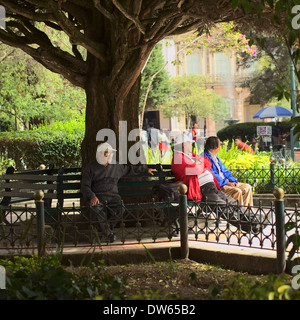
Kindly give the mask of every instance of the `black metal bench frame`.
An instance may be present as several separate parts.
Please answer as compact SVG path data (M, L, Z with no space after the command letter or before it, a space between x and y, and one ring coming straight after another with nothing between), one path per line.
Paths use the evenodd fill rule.
M81 168L63 168L55 169L52 165L49 169L41 170L26 171L14 172L14 168L10 167L7 169L5 174L0 177L1 181L0 197L3 197L0 206L2 209L2 219L6 224L5 217L5 211L10 205L28 201L35 200L34 196L35 191L42 190L44 193L44 204L48 212L51 212L52 201L57 200L57 208L64 208L65 200L72 199L82 199L82 193L80 192L82 175ZM127 176L120 180L118 185L119 193L123 199L125 198L127 202L134 206L134 202L129 200L145 195L150 202L155 195L154 187L165 182L168 179L175 178L171 170L171 165L158 165L148 165L148 167L158 169L152 177L147 173L140 174L132 176Z

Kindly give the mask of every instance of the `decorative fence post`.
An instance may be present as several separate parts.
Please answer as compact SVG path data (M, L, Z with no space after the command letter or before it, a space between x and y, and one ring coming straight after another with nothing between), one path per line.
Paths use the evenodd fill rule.
M44 196L44 192L41 190L37 190L34 195L36 207L37 230L37 236L38 256L40 257L44 255L45 253L45 242L44 244L45 236L45 223L44 206L44 202L43 200Z
M275 189L275 169L276 159L273 157L271 157L270 160L270 175L271 191L273 192Z
M275 206L276 228L276 232L277 254L277 273L279 274L284 272L286 267L286 244L285 227L284 200L284 193L283 189L277 187L273 193L276 198L275 202Z
M181 184L178 188L179 194L180 194L179 199L179 217L180 231L181 251L181 258L183 259L187 259L189 255L188 236L188 224L187 203L187 198L186 194L187 190L187 186L185 184Z
M282 156L286 161L286 146L284 142L282 150Z

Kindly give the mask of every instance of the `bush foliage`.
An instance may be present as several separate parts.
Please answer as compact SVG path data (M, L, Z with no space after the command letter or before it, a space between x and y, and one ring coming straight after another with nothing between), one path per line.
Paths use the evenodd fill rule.
M105 273L103 264L97 265L91 264L87 267L82 267L80 272L76 272L72 267L67 268L62 265L59 256L48 256L39 258L35 256L27 257L14 256L12 261L7 259L0 260L0 264L6 268L7 275L7 293L5 298L8 300L65 300L102 299L122 299L124 295L125 284L125 280ZM93 270L94 276L90 276Z
M4 132L0 134L0 151L6 158L10 158L14 160L18 170L22 169L21 159L22 158L28 169L37 169L42 164L48 165L52 162L57 167L79 167L81 164L80 148L84 133L84 122L77 120L73 120L67 123L57 122L49 126L44 126L28 131Z
M258 280L254 280L244 275L238 275L234 277L227 283L225 288L219 287L210 286L210 292L213 298L217 298L221 300L300 300L300 294L299 290L293 289L291 286L291 276L285 273L280 275L268 274L270 275L265 276Z
M247 141L252 141L253 138L257 136L257 126L272 126L272 127L276 124L272 122L265 123L267 122L247 122L243 123L239 123L230 125L218 131L217 135L221 141L230 140L234 139L235 137L240 136L243 141L249 140ZM293 125L289 122L281 122L281 127L283 132L289 131Z

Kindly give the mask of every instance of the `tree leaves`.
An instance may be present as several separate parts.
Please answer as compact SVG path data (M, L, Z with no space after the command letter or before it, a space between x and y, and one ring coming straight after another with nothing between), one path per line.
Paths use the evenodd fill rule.
M174 91L172 97L164 104L158 108L168 117L181 115L185 113L188 118L192 115L198 117L204 118L209 116L214 120L224 119L229 116L229 104L227 100L217 95L211 90L207 89L205 83L210 81L209 77L207 77L200 75L188 75L190 76L176 77L171 80Z
M171 91L169 80L168 82L169 77L168 72L164 69L155 76L151 85L151 89L148 96L147 101L147 108L156 108L156 106L163 103L167 98ZM140 108L143 104L145 95L151 78L164 64L164 60L162 52L162 45L158 44L153 50L145 67L142 73L141 85L140 94Z
M1 107L0 112L0 120L10 121L12 128L16 129L16 122L19 122L21 128L25 128L34 122L39 123L43 121L66 120L73 116L78 115L85 106L85 95L82 89L74 87L60 76L44 68L28 56L17 50L1 63L0 68L1 75L0 84L1 89L0 102ZM1 46L0 53L7 51L7 46Z

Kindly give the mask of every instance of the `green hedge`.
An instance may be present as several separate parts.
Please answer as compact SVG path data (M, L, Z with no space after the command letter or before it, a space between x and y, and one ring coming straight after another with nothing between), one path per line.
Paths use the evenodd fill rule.
M221 141L230 140L234 139L235 137L240 136L244 142L246 140L250 141L255 137L257 136L257 126L272 126L272 127L276 124L272 122L265 123L267 122L244 122L246 123L241 123L230 125L222 129L217 132L217 135ZM281 122L281 125L283 132L289 131L292 125L290 122Z
M52 127L44 127L40 129L31 131L6 132L0 133L0 151L2 155L15 161L18 170L22 169L21 159L22 157L28 169L38 169L41 163L47 166L52 163L57 167L77 167L81 166L81 157L80 152L81 144L84 134L83 124L76 125L72 124L70 127L66 127L55 125Z

